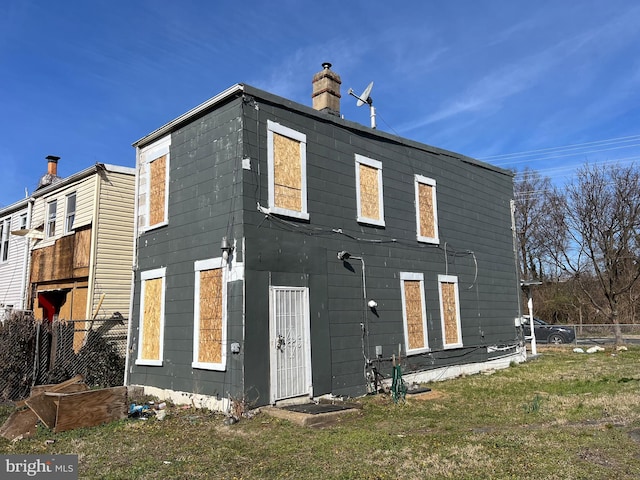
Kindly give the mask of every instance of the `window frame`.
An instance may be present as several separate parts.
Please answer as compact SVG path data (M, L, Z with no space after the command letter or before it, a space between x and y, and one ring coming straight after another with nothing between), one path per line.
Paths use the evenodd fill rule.
M140 294L140 308L138 316L138 325L139 329L138 334L138 346L137 357L135 361L135 365L158 366L163 366L165 322L165 307L166 285L166 267L143 271L140 277L141 281ZM158 359L146 359L140 357L143 349L144 337L144 317L143 319L145 304L145 282L149 280L155 280L161 279L160 311L159 328L159 335L158 344L159 352Z
M309 220L310 216L308 210L307 188L306 135L290 128L267 119L267 152L268 174L268 213L272 213L303 220ZM300 181L301 189L301 211L292 210L276 206L275 201L275 163L274 140L274 133L283 136L300 143L300 163L301 177Z
M365 224L385 227L384 202L382 168L382 162L359 154L355 154L355 173L356 189L357 211L357 222ZM378 200L378 207L380 214L380 218L378 219L363 216L363 207L361 199L361 191L360 164L377 170Z
M69 234L74 232L73 226L77 209L77 192L73 191L65 196L65 212L64 233ZM70 211L70 201L73 197L73 209L74 210ZM71 222L68 221L71 220Z
M457 276L445 275L438 275L438 285L440 308L440 312L442 332L443 348L446 349L458 348L463 347L462 331L461 326L460 303L459 297L458 278ZM444 300L442 287L445 283L450 284L454 284L454 290L456 306L457 339L457 343L446 344L446 328L444 312Z
M227 268L225 268L226 263L222 257L194 261L195 282L194 289L194 323L193 357L192 364L192 368L219 371L226 371L227 343ZM221 270L222 294L221 343L221 363L205 362L198 361L200 345L200 272L210 270L217 270Z
M9 258L10 241L11 231L11 223L12 217L6 217L0 221L0 263L4 263L8 262Z
M27 229L28 223L28 214L26 213L22 213L19 217L19 228L20 230L24 230Z
M400 272L401 301L403 320L403 324L405 347L405 351L407 355L411 355L423 353L432 351L429 345L429 338L427 326L426 304L424 282L424 273L408 272ZM423 346L419 348L409 349L410 342L409 337L408 323L406 307L406 300L405 281L418 281L420 285L421 307L423 334Z
M169 200L171 135L168 135L141 149L139 155L139 165L137 171L137 177L138 193L136 218L138 226L139 234L168 225L169 222L168 213ZM163 220L154 224L149 224L150 220L150 216L151 200L150 196L151 190L151 163L165 156L164 214ZM140 199L144 198L144 204Z
M416 231L417 241L419 242L435 244L439 244L438 218L437 211L437 203L436 180L422 175L416 174L414 178L415 197L416 215ZM420 206L420 197L419 193L420 185L427 185L432 187L432 203L433 209L432 213L434 226L434 237L429 237L421 235Z
M56 234L57 210L57 199L47 201L46 206L46 231L45 238L53 238ZM54 211L52 213L52 206L54 207Z

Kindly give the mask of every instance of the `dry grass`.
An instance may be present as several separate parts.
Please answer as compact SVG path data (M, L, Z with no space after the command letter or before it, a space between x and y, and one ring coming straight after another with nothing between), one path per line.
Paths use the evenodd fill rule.
M534 479L640 479L640 374L637 367L640 360L640 348L612 356L611 351L592 355L576 355L569 349L541 348L542 356L537 360L486 376L478 375L435 384L433 393L409 398L405 404L395 404L389 397L380 395L357 399L363 410L356 415L347 415L335 426L323 429L304 428L261 414L226 427L223 416L200 410L171 408L165 421L127 420L96 428L73 431L55 435L42 428L37 438L11 443L0 439L0 449L6 453L78 453L81 478L128 479L224 478L229 479L279 478L386 479ZM6 409L0 411L0 421L11 411Z

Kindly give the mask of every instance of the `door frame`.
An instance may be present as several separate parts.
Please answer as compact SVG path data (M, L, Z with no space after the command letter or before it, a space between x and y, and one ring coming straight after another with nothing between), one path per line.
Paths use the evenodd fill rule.
M313 392L311 353L309 287L283 286L277 286L271 285L269 288L269 329L270 393L269 392L270 403L274 404L279 401L290 398L313 397ZM276 292L287 290L291 290L303 293L303 316L302 321L303 347L304 364L306 380L307 385L304 391L291 396L283 397L278 397L278 391L277 352L277 335L275 322L276 320L276 304L275 300Z

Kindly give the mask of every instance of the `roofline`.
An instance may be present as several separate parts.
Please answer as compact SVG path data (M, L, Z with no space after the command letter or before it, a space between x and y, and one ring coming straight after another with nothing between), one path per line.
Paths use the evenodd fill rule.
M26 198L0 209L0 217L7 212L14 211L27 205L29 201L47 194L60 188L82 179L100 171L105 170L111 172L131 175L135 175L135 168L130 167L126 167L109 164L97 163L89 167L67 177L63 178L56 182L33 192Z
M191 118L207 110L213 106L240 92L244 92L244 84L235 84L227 89L204 102L169 122L152 132L133 143L132 146L137 148L152 142L157 139L164 136L172 131L176 126L181 124Z

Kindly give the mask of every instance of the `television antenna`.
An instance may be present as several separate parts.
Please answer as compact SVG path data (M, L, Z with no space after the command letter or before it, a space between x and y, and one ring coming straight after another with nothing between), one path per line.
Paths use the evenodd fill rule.
M365 89L361 95L359 96L354 93L353 89L349 88L348 94L358 99L356 105L359 107L365 104L368 104L370 108L371 128L376 130L376 119L375 108L373 105L373 101L370 95L371 91L373 87L373 80Z

